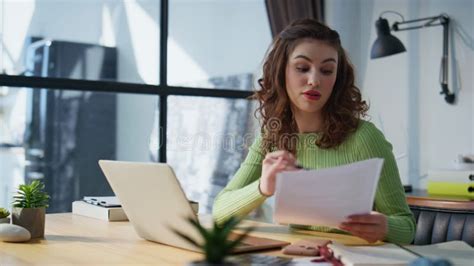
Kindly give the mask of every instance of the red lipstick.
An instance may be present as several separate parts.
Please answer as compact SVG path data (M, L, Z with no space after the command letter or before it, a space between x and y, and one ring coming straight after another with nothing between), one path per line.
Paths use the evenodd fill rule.
M314 90L308 90L303 92L304 97L310 100L319 100L321 98L321 94L318 91Z

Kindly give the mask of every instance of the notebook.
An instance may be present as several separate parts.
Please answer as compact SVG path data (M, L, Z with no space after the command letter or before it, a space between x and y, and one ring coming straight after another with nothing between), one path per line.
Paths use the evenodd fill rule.
M138 235L144 239L180 248L198 252L203 252L181 238L173 232L171 228L179 231L198 241L202 238L196 230L185 218L190 217L197 218L177 179L171 166L163 163L143 163L99 160L99 164L109 183ZM288 242L249 236L244 240L242 245L233 250L237 253L259 250L279 248L289 244Z

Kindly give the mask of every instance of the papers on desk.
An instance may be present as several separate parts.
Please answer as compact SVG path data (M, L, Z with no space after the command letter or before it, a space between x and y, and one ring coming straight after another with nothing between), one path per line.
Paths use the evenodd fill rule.
M378 246L347 246L337 243L333 243L328 245L333 252L335 257L339 258L345 266L366 266L370 265L399 266L406 265L418 259L418 256L410 252L411 251L419 255L434 261L441 259L447 260L454 266L472 265L472 261L474 261L474 249L466 243L462 241L452 241L437 244L418 246L412 245L408 245L403 248L395 244L388 243ZM325 262L319 263L313 263L314 257L305 257L292 260L292 265L333 265Z
M444 259L449 261L453 266L462 265L471 265L474 258L474 249L466 243L462 241L450 241L436 244L420 246L410 245L404 246L404 249L394 244L387 243L381 246L372 246L368 247L360 246L357 247L353 246L350 247L335 243L329 245L335 256L339 257L344 265L351 266L380 265L406 265L419 258L418 256L408 251L409 250L423 257L433 260Z
M274 220L279 223L284 224L317 225L322 225L336 227L350 215L368 213L372 210L375 193L383 163L383 159L376 158L337 167L317 170L303 170L282 172L277 176L274 213Z
M391 265L396 266L408 265L412 261L416 260L418 256L394 244L389 243L379 246L345 246L334 242L330 247L336 257L338 257L344 265L351 266L381 265Z

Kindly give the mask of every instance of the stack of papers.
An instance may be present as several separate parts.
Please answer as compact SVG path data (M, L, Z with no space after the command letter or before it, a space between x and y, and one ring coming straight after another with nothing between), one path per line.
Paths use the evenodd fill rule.
M277 223L286 224L315 225L321 225L335 227L339 226L349 215L369 213L372 211L375 194L380 174L383 164L383 159L376 158L336 167L317 170L304 170L283 172L277 175L276 191L275 196L274 219Z
M465 242L461 241L452 241L448 242L440 243L429 245L416 246L414 245L408 245L403 248L395 244L388 243L378 246L346 246L336 243L329 244L330 249L334 252L334 255L340 259L346 266L387 265L406 265L418 259L418 256L406 250L410 250L428 259L435 260L444 259L449 261L453 265L471 265L474 258L474 249ZM326 265L331 266L333 263L313 263L314 257L294 258L291 265Z

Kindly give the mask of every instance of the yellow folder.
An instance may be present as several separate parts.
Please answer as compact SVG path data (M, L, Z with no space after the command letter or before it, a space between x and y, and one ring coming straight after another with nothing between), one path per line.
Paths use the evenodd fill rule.
M451 196L462 197L472 199L474 199L474 182L464 183L448 182L444 182L428 181L427 190L428 194L437 195L446 195Z

